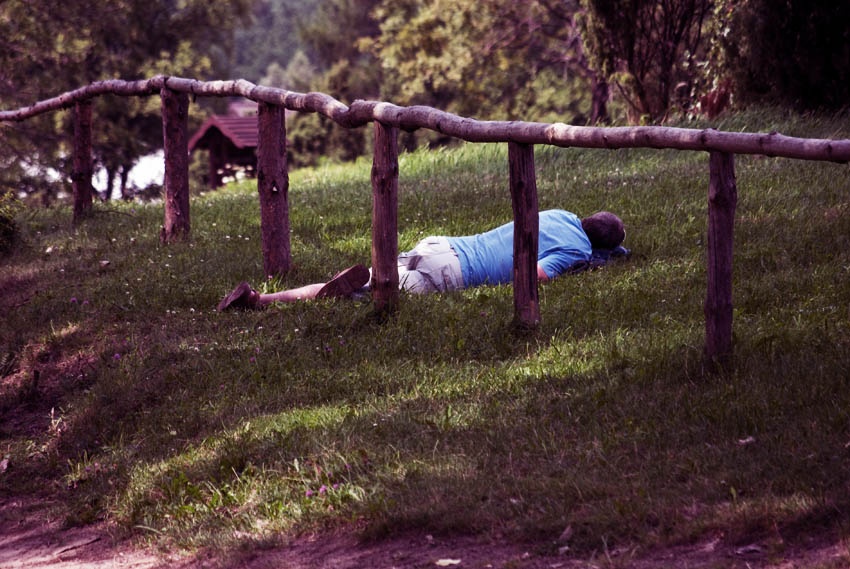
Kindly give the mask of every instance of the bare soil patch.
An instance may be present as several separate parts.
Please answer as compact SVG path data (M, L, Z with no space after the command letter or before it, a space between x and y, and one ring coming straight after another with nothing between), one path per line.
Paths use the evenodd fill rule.
M714 569L718 568L745 569L839 568L850 566L847 545L813 540L807 545L784 548L774 540L735 547L724 545L720 536L695 544L643 552L621 549L574 559L568 551L561 554L540 554L541 548L531 544L504 543L476 537L411 534L389 539L363 542L355 535L340 532L301 537L285 544L267 545L247 544L233 551L204 551L191 554L159 551L134 541L117 539L106 523L101 522L84 527L67 528L53 512L56 504L44 499L7 498L0 501L0 566L4 569L102 569L114 567L137 569L279 569L351 569L368 568L395 569L438 567L524 569L587 569L608 567L642 569Z

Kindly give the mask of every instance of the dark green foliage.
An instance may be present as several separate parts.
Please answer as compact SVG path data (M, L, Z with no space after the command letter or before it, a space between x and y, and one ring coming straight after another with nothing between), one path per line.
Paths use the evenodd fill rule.
M378 58L385 72L381 96L403 104L426 104L463 115L481 118L538 120L551 116L567 122L585 122L589 109L591 71L582 52L573 16L577 9L577 2L550 3L536 0L479 2L468 0L449 2L428 2L383 0L375 12L380 24L380 35L360 42Z
M346 129L337 125L332 121L316 114L302 114L294 117L287 123L287 149L289 164L293 167L314 166L322 161L351 161L364 154L366 149L366 136L371 132L369 128L353 129Z
M370 61L368 57L359 50L357 43L361 38L372 37L378 33L378 25L373 16L373 11L381 0L320 0L310 19L300 26L299 34L310 55L324 69L329 69L339 61L348 60L351 65L357 65L359 60Z
M20 231L16 220L16 216L20 210L20 204L12 192L0 192L0 256L8 254L16 243L19 237Z
M236 31L234 38L235 46L230 73L234 78L243 78L258 84L267 73L270 66L277 64L280 68L285 68L290 61L303 46L298 29L309 21L315 6L315 2L305 2L301 0L258 0L253 3L253 11L251 24Z
M722 2L721 7L726 10L718 15L728 21L728 30L722 42L725 51L728 72L737 87L736 95L746 102L769 102L801 110L825 108L843 108L850 104L850 3L843 0L789 0L785 2L776 2L769 0L750 0L746 2Z
M653 0L582 0L583 12L580 17L586 49L595 69L618 88L628 105L632 121L644 120L657 121L665 116L677 89L690 93L697 75L697 64L705 48L703 44L703 27L711 12L712 1L708 0L675 0L664 2Z
M25 2L0 2L0 109L15 109L103 79L139 79L157 74L186 75L201 79L225 73L233 44L233 29L246 18L252 0L189 0L177 3L170 0L116 0L104 5L80 1L33 0ZM93 122L95 160L115 178L128 171L140 157L162 146L162 133L159 102L154 98L132 99L118 97L100 97L96 103ZM6 185L19 184L21 172L39 172L40 178L49 179L44 170L68 171L69 138L72 128L70 113L53 113L0 132L0 181ZM57 189L45 183L24 190L48 191Z

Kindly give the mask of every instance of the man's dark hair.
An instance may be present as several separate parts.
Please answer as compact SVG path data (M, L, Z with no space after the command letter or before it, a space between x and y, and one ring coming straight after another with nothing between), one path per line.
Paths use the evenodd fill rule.
M625 230L622 220L617 216L609 212L603 211L594 214L581 220L582 227L587 235L593 248L598 249L612 249L620 245L623 241L625 237Z

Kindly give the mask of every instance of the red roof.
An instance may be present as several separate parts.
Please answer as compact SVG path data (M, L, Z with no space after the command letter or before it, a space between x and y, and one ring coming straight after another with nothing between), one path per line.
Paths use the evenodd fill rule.
M238 148L255 148L258 144L258 120L256 116L249 117L214 115L207 119L189 141L189 148L190 152L197 146L202 148L206 146L203 139L207 133L213 130L217 130L234 144Z

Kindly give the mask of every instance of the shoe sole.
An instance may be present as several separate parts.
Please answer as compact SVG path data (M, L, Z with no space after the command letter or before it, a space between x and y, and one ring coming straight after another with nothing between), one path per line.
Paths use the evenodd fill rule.
M250 285L246 282L242 282L221 301L217 307L217 311L223 311L230 308L237 309L243 309L253 308L248 304L252 291Z
M316 299L348 297L366 285L370 277L369 269L362 265L355 265L342 271L336 275L327 283L322 287L316 295Z

